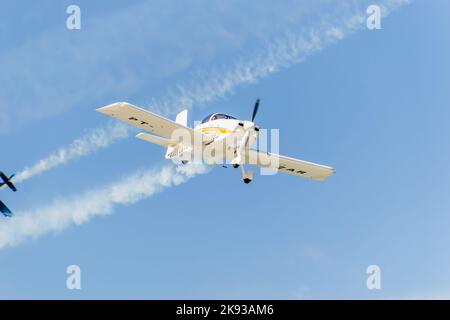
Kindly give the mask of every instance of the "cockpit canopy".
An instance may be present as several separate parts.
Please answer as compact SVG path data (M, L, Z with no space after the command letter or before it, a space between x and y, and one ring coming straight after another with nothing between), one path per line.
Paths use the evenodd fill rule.
M210 121L221 119L236 119L236 118L229 115L217 113L212 113L214 114L210 114L203 119L202 122L203 123Z

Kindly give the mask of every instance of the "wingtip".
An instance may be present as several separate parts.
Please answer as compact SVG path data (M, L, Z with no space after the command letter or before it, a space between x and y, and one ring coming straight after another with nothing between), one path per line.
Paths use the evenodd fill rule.
M117 103L112 103L114 104L110 104L96 109L97 112L104 113L108 113L107 111L111 110Z
M108 106L103 106L105 107L101 107L94 110L98 112L100 113L104 113L105 115Z
M130 104L126 102L115 102L110 104L109 104L105 106L95 109L98 112L106 114L110 114L111 113L110 111L121 106L125 104Z

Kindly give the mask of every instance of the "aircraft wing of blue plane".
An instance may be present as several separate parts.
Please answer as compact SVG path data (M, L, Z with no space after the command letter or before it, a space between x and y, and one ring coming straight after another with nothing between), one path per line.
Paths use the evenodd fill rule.
M3 215L7 217L11 217L13 214L10 210L4 203L0 201L0 211Z
M8 178L4 173L0 171L0 177L3 182L0 182L0 189L6 186L8 186L12 191L16 192L17 190L13 183L12 184L11 180L14 176L14 174L12 175ZM3 215L7 217L11 217L13 214L9 208L2 202L0 200L0 211Z

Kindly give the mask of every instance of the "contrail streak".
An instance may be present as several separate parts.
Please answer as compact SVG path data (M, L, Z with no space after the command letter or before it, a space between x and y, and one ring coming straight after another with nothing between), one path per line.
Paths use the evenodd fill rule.
M196 164L177 167L171 164L160 168L138 172L123 180L106 187L90 191L83 195L70 198L65 198L54 201L51 205L24 212L19 212L14 218L2 221L0 225L0 248L14 246L29 238L34 239L49 233L63 230L73 225L80 225L87 222L93 217L111 214L116 205L129 205L151 196L164 189L179 185L186 182L193 177L207 172L207 166Z
M224 97L228 94L233 93L236 88L249 84L255 83L260 80L291 66L302 62L309 56L336 42L345 38L353 33L366 27L367 16L365 11L356 10L345 15L332 18L332 21L325 21L311 27L306 27L299 33L291 31L284 36L276 40L261 53L253 55L245 62L236 63L233 67L226 67L224 71L210 72L208 76L190 82L195 85L178 85L175 90L162 100L153 99L149 105L151 109L163 114L174 114L182 108L191 108L195 105L199 106ZM383 18L402 5L408 4L411 0L387 0L379 2Z
M124 124L120 123L115 123L115 124L107 126L103 128L97 128L93 130L86 135L73 141L68 147L64 147L37 162L33 165L25 168L16 175L13 182L19 183L59 166L79 157L85 156L98 150L106 148L118 140L128 137L130 128Z

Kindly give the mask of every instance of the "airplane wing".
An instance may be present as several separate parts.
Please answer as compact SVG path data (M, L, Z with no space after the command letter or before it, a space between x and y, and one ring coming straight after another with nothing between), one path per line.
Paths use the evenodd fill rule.
M151 132L166 139L171 139L175 130L180 129L185 130L186 134L189 134L191 138L191 142L193 145L194 140L203 142L205 144L212 142L211 138L188 127L148 111L135 106L126 102L117 102L98 109L97 111L115 118L132 125L138 128L146 130ZM144 139L148 141L151 139Z
M7 186L7 184L3 182L1 183L0 184L0 190L6 188Z
M249 164L253 164L263 168L276 169L281 172L312 179L322 181L335 173L334 169L330 167L284 156L271 153L258 151L251 149L246 154L246 162ZM276 167L272 166L276 163Z
M14 178L15 174L12 175L8 178L4 173L0 171L0 177L3 182L0 183L0 189L2 189L6 187L7 185L12 191L16 192L17 190L14 184L13 184L11 180Z
M13 215L11 211L8 209L4 203L0 201L0 211L3 215L7 217L11 217Z

